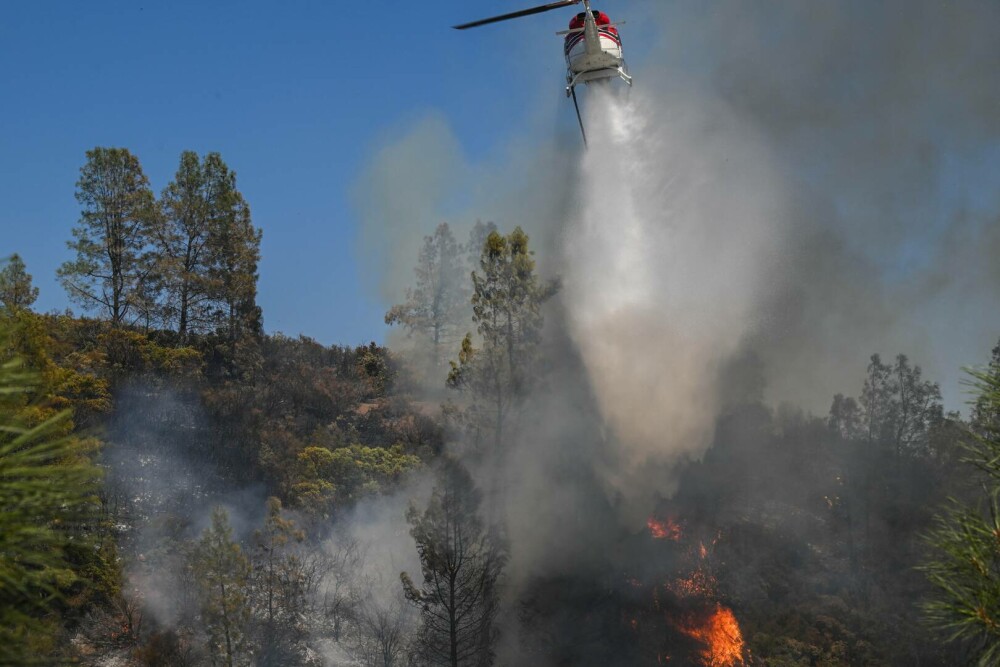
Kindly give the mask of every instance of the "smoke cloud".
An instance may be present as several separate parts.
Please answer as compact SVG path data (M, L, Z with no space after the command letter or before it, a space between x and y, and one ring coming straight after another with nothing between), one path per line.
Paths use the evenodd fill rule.
M834 393L857 394L869 354L906 354L942 385L946 406L962 407L961 366L984 362L1000 331L998 252L1000 248L1000 76L1000 41L995 38L1000 6L986 1L957 4L893 1L874 6L863 2L793 6L783 3L626 3L615 14L633 21L622 29L636 84L627 103L588 89L581 94L591 148L566 147L560 132L511 138L512 149L478 162L466 158L443 120L416 124L408 134L379 148L359 182L355 196L365 238L389 260L376 264L379 282L398 291L409 284L420 238L442 219L461 225L482 217L506 232L519 224L531 235L542 273L562 275L564 290L547 313L547 355L560 370L508 458L511 571L541 572L546 562L584 562L614 531L597 528L591 493L600 486L630 529L650 510L653 497L672 493L679 462L700 457L713 439L713 426L726 401L745 390L824 415ZM394 234L395 225L416 226L420 232Z

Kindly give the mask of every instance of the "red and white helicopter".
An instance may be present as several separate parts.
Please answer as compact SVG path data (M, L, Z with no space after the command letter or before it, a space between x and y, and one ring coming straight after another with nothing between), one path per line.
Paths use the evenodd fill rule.
M561 0L552 3L454 26L455 29L461 30L535 14L582 3L585 11L577 14L571 19L568 30L560 31L557 35L564 36L564 53L568 69L566 95L572 97L585 144L586 136L576 97L576 84L606 81L616 77L621 79L631 86L632 78L629 74L622 53L622 43L616 26L622 23L613 23L605 13L591 9L590 0Z

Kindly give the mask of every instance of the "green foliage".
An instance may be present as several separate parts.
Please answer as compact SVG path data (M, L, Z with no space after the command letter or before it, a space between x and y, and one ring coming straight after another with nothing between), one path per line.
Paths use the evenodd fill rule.
M151 281L152 261L149 254L151 231L156 223L158 212L153 194L137 158L124 148L98 148L87 152L87 162L82 169L75 196L83 208L79 222L73 230L74 240L67 244L76 254L76 258L63 264L57 272L71 299L87 309L102 312L116 327L148 318L152 307Z
M103 357L96 362L110 378L117 380L140 377L196 377L201 369L202 357L196 349L186 347L178 348L166 347L158 344L142 333L121 329L113 329L100 334L97 338L96 352Z
M190 333L209 332L224 323L220 299L223 286L214 267L228 249L217 235L224 232L245 205L235 186L235 178L217 153L209 153L201 162L195 152L183 151L174 180L162 191L160 203L163 213L155 233L158 262L157 271L165 292L163 307L165 321L175 326L182 342Z
M253 226L249 207L235 186L236 174L230 170L215 152L206 156L204 164L205 180L217 190L218 201L213 202L209 223L208 238L210 258L207 274L214 297L221 306L221 323L230 341L238 341L247 336L259 336L262 326L260 310L256 304L257 282L257 268L260 257L261 230Z
M96 494L99 472L80 449L81 442L66 435L69 412L60 412L32 426L25 426L26 398L36 395L39 376L15 358L0 363L0 508L0 596L0 664L35 664L44 660L41 653L51 648L51 641L58 628L47 615L63 600L65 591L80 581L80 573L76 568L79 551L88 549L90 528L97 512Z
M987 392L980 394L974 402L971 415L970 424L973 430L983 436L995 435L1000 433L1000 405L991 400L990 396ZM1000 378L1000 340L993 348L991 358L984 374L992 378Z
M217 664L231 667L244 664L248 648L246 631L250 620L248 593L251 572L250 563L238 544L233 541L227 514L221 507L213 510L211 526L204 531L192 554L190 564L192 575L199 587L201 608L201 619L209 638L209 650Z
M945 512L938 516L934 527L927 537L934 553L933 558L922 567L935 590L935 596L924 605L925 616L932 625L945 633L949 641L961 641L969 646L979 665L994 665L1000 662L1000 430L988 421L978 432L972 432L969 437L966 461L981 472L983 480L982 493L978 504L970 505L954 500ZM973 382L979 393L976 404L983 415L1000 411L1000 376L992 367L985 372L972 372Z
M420 458L405 453L401 445L395 445L389 448L371 447L356 444L331 450L320 446L308 446L299 453L297 481L292 485L292 495L297 505L314 514L327 515L337 506L352 503L364 496L380 492L398 481L408 472L420 466Z
M535 385L540 375L539 345L544 321L540 306L559 289L556 283L541 284L536 276L533 255L528 246L529 237L518 227L506 237L494 231L489 234L482 248L479 272L473 272L473 319L482 345L477 349L470 334L463 339L458 360L452 362L447 385L467 392L471 401L464 418L477 443L488 433L494 449L500 445L505 424L512 410L517 408Z
M39 292L38 288L32 285L32 276L26 272L25 264L19 255L15 253L3 263L0 272L0 304L8 311L30 308L37 298Z

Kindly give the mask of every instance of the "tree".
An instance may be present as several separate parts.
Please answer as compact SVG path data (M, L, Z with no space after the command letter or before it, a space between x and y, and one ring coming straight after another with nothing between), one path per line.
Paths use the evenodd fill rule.
M300 507L310 513L321 516L328 515L338 504L346 506L366 495L371 495L389 487L409 471L420 466L420 459L416 456L404 453L401 444L390 447L369 447L355 444L331 450L321 446L307 446L297 455L298 473L290 492Z
M418 587L406 572L400 574L406 597L420 609L423 623L418 642L418 649L423 659L433 665L492 665L497 635L494 622L499 606L498 583L506 561L506 546L494 529L485 526L479 515L481 497L469 474L459 462L447 458L442 465L438 483L425 510L421 512L412 506L407 515L420 559L423 579Z
M410 647L410 616L413 612L404 599L393 599L383 602L369 590L368 595L360 599L352 614L353 620L349 638L351 655L364 667L396 667L404 664L406 654Z
M876 443L888 441L891 430L892 399L894 391L891 384L892 368L882 362L879 354L873 354L870 359L860 399L860 403L863 410L863 427L866 440L870 443Z
M478 219L470 231L468 240L464 246L464 250L466 254L466 262L469 272L473 271L478 267L484 246L487 240L491 234L498 231L495 223L491 222L484 223Z
M935 526L928 536L928 542L934 551L934 557L923 568L936 594L923 605L926 619L950 640L966 643L978 664L984 667L997 664L1000 659L1000 430L992 427L982 432L973 432L968 443L968 460L983 477L982 491L977 505L964 504L953 499L949 508L937 517ZM977 404L988 410L1000 411L1000 376L987 372L973 372L974 383L980 392Z
M386 313L385 320L387 325L401 324L411 336L416 335L426 350L432 369L437 369L442 365L447 349L458 340L459 331L465 321L465 310L468 305L468 294L465 286L466 272L461 259L460 248L447 223L440 223L432 236L426 236L415 267L416 283L415 288L406 290L406 302L394 306Z
M185 340L189 332L200 332L210 330L219 324L220 309L217 304L218 287L210 277L213 258L213 231L217 231L218 223L230 213L236 196L232 179L228 178L228 170L217 153L209 153L202 162L193 151L183 151L174 180L163 190L160 202L162 214L154 237L159 257L159 274L164 284L166 299L164 306L166 319L176 325L180 340Z
M936 383L922 380L922 371L919 365L910 366L906 355L898 354L893 368L894 386L897 395L894 404L892 441L897 459L905 453L927 452L928 446L928 437L933 425L943 418L940 388Z
M32 276L26 272L25 264L16 252L6 262L0 270L0 302L6 310L11 311L29 308L36 300L39 292L38 288L32 285Z
M279 667L303 663L302 643L305 633L302 620L306 609L307 581L303 560L293 547L305 540L305 535L292 520L282 517L281 501L271 496L267 502L267 512L263 529L256 532L254 538L253 581L255 605L261 628L258 637L257 664L261 667Z
M911 366L906 355L898 354L894 365L882 364L879 354L873 354L869 363L860 401L862 407L861 426L864 436L869 443L891 450L898 460L904 454L926 449L928 435L932 425L943 417L940 389L936 383L922 380L922 369L918 366ZM847 410L847 404L834 405Z
M76 252L76 259L63 264L58 271L59 278L71 298L86 309L102 311L115 327L134 322L148 314L152 307L151 280L152 259L149 252L150 234L157 217L155 199L137 158L125 148L98 148L87 152L87 163L82 167L75 198L84 207L68 247Z
M447 385L468 392L471 401L465 417L478 442L485 433L492 433L492 442L495 451L499 449L503 436L504 426L511 411L520 405L540 376L538 351L544 321L540 306L559 288L556 283L540 284L535 272L535 262L528 246L529 237L518 227L506 238L495 231L488 235L480 256L480 272L473 272L473 319L481 342L479 348L475 348L471 333L463 339L458 360L452 362Z
M226 667L244 664L243 657L247 648L246 629L250 620L250 609L247 593L250 577L250 564L237 543L233 541L227 514L221 507L213 510L211 526L204 531L192 554L191 569L199 589L202 621L209 637L209 649L216 660Z
M1000 432L1000 407L996 404L991 402L987 396L981 394L974 403L971 413L970 424L973 430L982 435L988 435L990 431ZM984 372L990 377L1000 380L1000 340L992 350L991 360Z
M217 153L211 153L204 159L203 174L205 182L211 185L214 192L209 221L209 232L211 260L208 276L222 311L221 322L230 341L235 342L246 336L258 336L261 330L261 312L256 304L257 284L257 268L260 257L261 231L252 224L249 206L236 188L236 174L230 170Z
M862 417L861 410L856 400L851 397L846 397L838 393L834 397L830 410L827 423L830 430L844 440L855 440L860 439L862 432Z
M68 435L71 425L68 411L37 421L38 415L50 412L37 406L40 377L36 371L26 370L18 358L8 358L0 363L0 508L0 611L0 664L39 664L51 648L57 626L52 613L63 598L62 592L80 579L78 555L94 551L86 533L97 515L97 485L99 474L80 447L80 441ZM7 349L7 332L0 332L0 349Z

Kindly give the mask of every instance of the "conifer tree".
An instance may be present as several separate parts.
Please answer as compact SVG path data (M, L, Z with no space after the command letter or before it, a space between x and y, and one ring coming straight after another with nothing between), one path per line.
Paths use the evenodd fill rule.
M221 323L230 341L237 341L248 335L257 336L261 331L261 313L256 303L258 270L260 255L261 231L252 224L249 206L236 188L236 175L227 167L218 154L213 153L206 156L203 166L205 180L216 188L218 201L213 204L214 210L210 220L210 236L211 264L208 274L222 311Z
M267 512L263 529L256 532L254 537L253 582L256 612L260 627L257 644L257 664L263 667L281 667L302 662L304 634L303 619L306 610L307 580L304 561L293 547L306 537L293 520L282 517L282 506L279 499L272 497L267 500Z
M26 368L18 357L0 360L0 532L0 664L51 664L43 657L51 647L58 624L53 612L66 588L80 580L79 555L93 552L93 544L87 536L97 514L98 470L88 459L79 439L69 436L72 426L68 412L52 414L51 409L39 404L40 373ZM0 330L0 349L9 349L8 331Z
M0 270L0 302L6 310L11 311L30 308L37 298L39 292L38 288L32 285L32 276L26 272L25 264L19 255L15 253L5 262Z
M974 403L971 413L970 424L973 430L980 435L987 435L991 430L1000 433L1000 404L990 401L988 395L981 394ZM992 350L990 362L984 372L987 376L1000 380L1000 340Z
M936 518L935 526L928 536L928 542L934 551L932 558L923 568L934 589L934 596L924 604L925 619L949 640L965 644L976 664L985 667L1000 663L1000 527L1000 430L995 423L989 423L977 432L971 432L966 458L980 473L982 488L978 504L968 504L953 500L950 507ZM1000 413L1000 375L987 371L973 373L974 382L979 391L977 406L994 414Z
M544 320L540 307L559 288L556 283L541 283L536 275L533 254L528 248L529 237L518 227L506 237L494 231L487 237L481 253L479 271L473 273L473 319L481 345L477 348L470 333L462 342L458 360L451 362L448 386L469 392L470 405L467 411L468 424L479 440L488 433L495 449L501 445L505 425L511 412L522 403L539 378L539 347Z
M250 577L250 563L237 543L233 541L227 514L221 507L213 510L211 526L204 531L192 554L191 570L199 589L202 621L209 638L209 650L216 664L232 667L243 664L247 646L246 630L250 620L250 609L247 594Z
M213 290L208 274L211 260L210 243L210 222L218 213L217 208L226 195L223 189L225 184L209 183L205 177L205 170L196 153L186 150L181 156L179 167L174 179L163 191L160 201L162 212L155 236L158 255L158 274L163 283L166 300L164 306L166 320L175 324L181 340L185 340L189 332L197 332L211 329L216 319L212 302Z
M432 368L441 366L450 346L457 342L460 328L465 321L465 313L468 306L468 291L465 284L467 274L463 265L459 246L447 223L440 223L432 236L425 237L415 270L416 286L407 290L406 301L391 308L385 316L386 325L401 324L409 334L419 337L421 345L425 346Z
M418 643L421 658L428 664L455 667L462 665L484 666L492 664L497 636L494 621L499 609L498 583L506 561L506 548L496 531L485 525L479 515L481 497L468 472L456 460L444 460L439 480L423 513L411 506L407 516L420 558L423 580L418 587L406 572L400 575L406 597L421 610L423 624Z
M63 264L58 271L59 278L72 300L80 304L86 309L101 312L116 326L133 323L143 318L154 300L151 278L153 260L150 251L151 235L158 213L153 194L137 158L124 148L98 148L88 151L77 187L76 197L83 209L68 246L76 252L76 258Z

